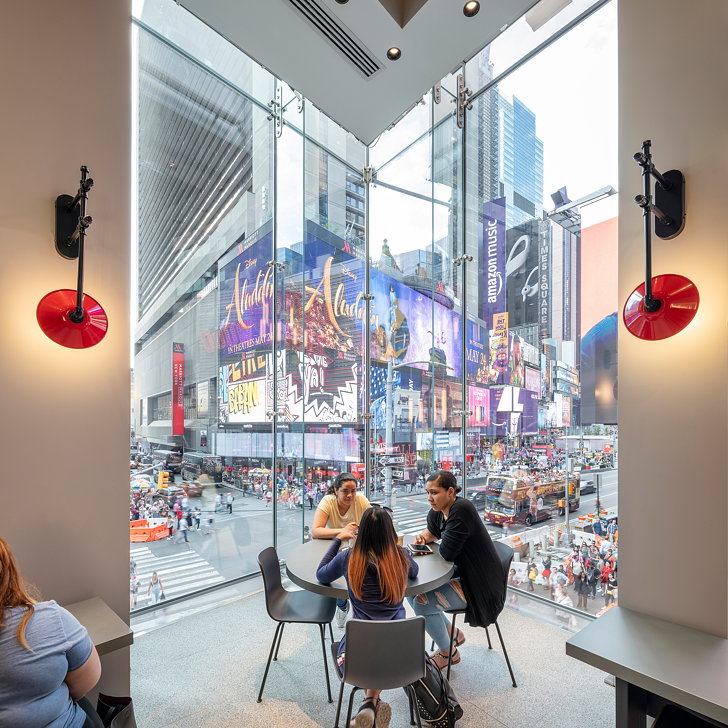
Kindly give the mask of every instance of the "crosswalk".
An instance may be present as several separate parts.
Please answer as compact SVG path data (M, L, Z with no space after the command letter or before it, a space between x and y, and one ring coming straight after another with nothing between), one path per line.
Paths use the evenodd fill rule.
M393 509L393 519L396 523L400 532L406 535L412 535L420 533L426 527L427 521L427 511L419 511L406 506L399 505L395 505Z
M170 598L222 582L224 578L214 567L194 550L190 550L162 556L155 555L147 545L131 545L130 554L137 566L137 578L139 582L138 608L151 603L147 591L152 572L156 571L162 583L165 596Z

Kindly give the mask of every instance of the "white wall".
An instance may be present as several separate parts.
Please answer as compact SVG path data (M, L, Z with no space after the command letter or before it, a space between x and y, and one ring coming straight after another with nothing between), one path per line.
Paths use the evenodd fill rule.
M631 290L644 279L641 212L631 200L642 191L640 169L631 159L645 138L653 141L653 159L658 170L682 169L687 183L687 221L684 233L670 241L653 240L653 275L675 272L689 277L700 290L701 306L696 318L684 332L661 342L641 342L620 326L619 352L620 452L620 605L631 608L724 637L728 637L728 497L726 461L728 384L728 250L725 219L728 163L728 68L723 51L728 33L728 4L721 0L619 0L619 18L620 300L623 304Z
M69 602L99 595L122 617L128 616L127 582L128 534L126 522L129 420L130 49L130 0L76 0L67 4L52 0L28 0L7 5L0 28L0 64L3 69L0 133L2 152L0 235L0 304L3 314L0 378L3 388L0 442L3 480L0 513L0 532L16 553L25 577L37 586L44 597ZM54 344L40 331L35 318L36 303L47 293L58 288L75 288L76 264L57 255L54 246L54 198L61 193L75 194L82 164L88 165L96 184L90 194L88 213L94 218L87 241L86 290L103 304L111 325L103 342L88 350L72 350ZM129 688L127 651L104 659L103 688L124 695Z

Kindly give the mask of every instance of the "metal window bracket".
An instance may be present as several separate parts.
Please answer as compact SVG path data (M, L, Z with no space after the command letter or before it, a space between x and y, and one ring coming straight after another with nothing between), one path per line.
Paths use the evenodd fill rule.
M369 293L362 293L361 296L364 301L373 301L374 299L375 298L373 294Z
M276 138L280 138L282 134L283 121L282 116L282 87L277 84L275 91L275 98L268 103L268 107L271 109L271 113L267 116L268 120L274 120L275 124L275 134Z
M371 184L376 178L376 171L374 167L369 166L362 169L362 178L365 184Z
M453 260L453 265L456 267L467 262L473 262L473 256L468 254L464 254Z
M287 263L283 262L275 261L271 260L266 263L266 266L270 268L274 268L279 271L284 271L287 267Z
M365 413L361 415L361 418L364 420L370 420L374 418L374 414L370 413Z
M435 104L441 104L441 83L439 82L433 86L432 92L433 96L433 100Z
M463 417L470 416L474 413L473 412L469 410L453 410L452 415L456 417L460 416Z
M472 110L472 103L469 99L473 95L471 91L465 87L465 80L463 74L458 74L457 79L457 124L458 128L463 128L465 119L465 110Z

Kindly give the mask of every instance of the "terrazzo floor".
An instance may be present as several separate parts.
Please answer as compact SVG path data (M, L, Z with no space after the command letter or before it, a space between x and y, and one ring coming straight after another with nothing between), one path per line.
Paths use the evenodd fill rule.
M287 625L277 662L272 663L262 704L255 702L275 626L266 613L263 592L251 581L246 594L234 597L219 606L206 605L205 609L137 635L132 651L132 691L139 728L216 728L223 726L333 728L336 705L327 702L317 626ZM513 689L495 631L491 629L494 649L488 650L484 630L466 627L467 643L462 647L462 662L452 669L451 681L465 713L457 728L611 728L614 724L614 689L604 683L605 674L565 655L565 632L506 609L499 620L519 687ZM387 691L383 696L393 707L392 728L409 726L407 699L401 690ZM331 688L336 698L339 683L334 678ZM342 633L334 629L336 639Z

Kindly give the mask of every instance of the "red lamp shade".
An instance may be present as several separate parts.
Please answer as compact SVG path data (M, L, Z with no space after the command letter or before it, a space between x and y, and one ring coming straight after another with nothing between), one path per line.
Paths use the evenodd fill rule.
M664 274L652 278L653 298L660 302L660 307L654 312L647 311L644 305L645 283L641 283L629 296L624 306L623 317L626 328L635 336L641 339L654 341L671 337L681 331L692 321L699 307L699 293L696 287L689 279L677 274Z
M84 315L82 322L76 323L71 320L70 315L76 308L77 290L61 289L52 292L43 297L37 306L36 315L40 328L54 342L70 348L80 349L92 347L103 339L108 329L108 318L100 304L89 295L84 294L82 300Z

